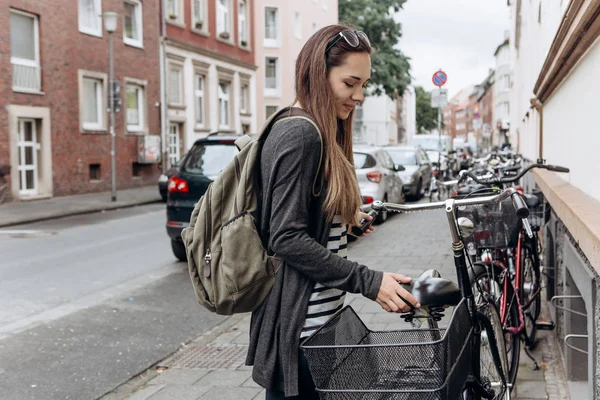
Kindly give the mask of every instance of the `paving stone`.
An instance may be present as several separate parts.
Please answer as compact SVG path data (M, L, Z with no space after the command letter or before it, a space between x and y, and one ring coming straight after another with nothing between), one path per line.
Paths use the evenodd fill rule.
M211 388L207 387L194 386L186 385L168 385L163 389L150 397L148 400L194 400L205 399L205 393Z
M202 400L252 400L256 398L260 398L261 389L247 387L241 388L235 388L213 387L207 392L202 395ZM262 394L262 399L264 399L264 394Z
M517 386L518 399L526 398L533 399L547 399L547 395L545 389L545 385L537 381L520 381Z
M159 385L163 384L168 385L192 385L210 372L206 370L174 368L165 370L161 373L155 378L148 383L154 385Z
M163 389L166 385L151 385L149 386L143 387L137 390L123 400L146 400L159 391Z
M251 371L237 370L239 371L212 371L197 382L195 385L202 386L236 387L239 386L248 379L251 375Z

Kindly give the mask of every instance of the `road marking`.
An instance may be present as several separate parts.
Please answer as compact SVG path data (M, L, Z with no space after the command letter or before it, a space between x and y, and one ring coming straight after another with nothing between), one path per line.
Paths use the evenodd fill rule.
M31 238L51 236L58 234L56 231L32 230L0 230L0 235L5 235L16 238Z

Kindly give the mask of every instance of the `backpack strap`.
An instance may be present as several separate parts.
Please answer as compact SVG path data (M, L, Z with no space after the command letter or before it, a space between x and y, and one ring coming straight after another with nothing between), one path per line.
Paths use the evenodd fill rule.
M324 156L324 151L323 138L320 129L312 117L303 109L296 107L287 107L275 113L265 124L268 129L264 129L259 138L259 140L265 140L269 132L274 125L281 120L289 118L298 119L305 119L313 125L319 135L321 148L320 153L319 165L312 188L312 195L316 197L320 196L323 186L323 178L319 179ZM317 192L316 188L318 180L320 184Z

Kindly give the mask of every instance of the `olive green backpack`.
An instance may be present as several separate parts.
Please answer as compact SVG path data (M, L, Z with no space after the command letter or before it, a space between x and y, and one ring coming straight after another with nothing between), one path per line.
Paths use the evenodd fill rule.
M253 139L246 135L234 142L240 151L210 185L193 210L189 226L183 230L182 235L188 260L188 268L198 302L210 311L219 314L228 315L253 311L261 304L273 286L281 261L276 256L270 255L264 247L257 228L260 212L260 193L259 182L261 149L274 123L284 118L300 118L307 119L319 130L308 114L298 108L285 108L276 113L267 120L258 138Z

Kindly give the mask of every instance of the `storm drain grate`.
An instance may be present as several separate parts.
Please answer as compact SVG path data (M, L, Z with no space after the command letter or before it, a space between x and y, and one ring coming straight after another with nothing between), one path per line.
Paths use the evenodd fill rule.
M248 345L209 345L207 346L191 346L178 353L171 359L169 363L171 367L202 369L228 369L234 366L244 365L245 360L248 349Z

